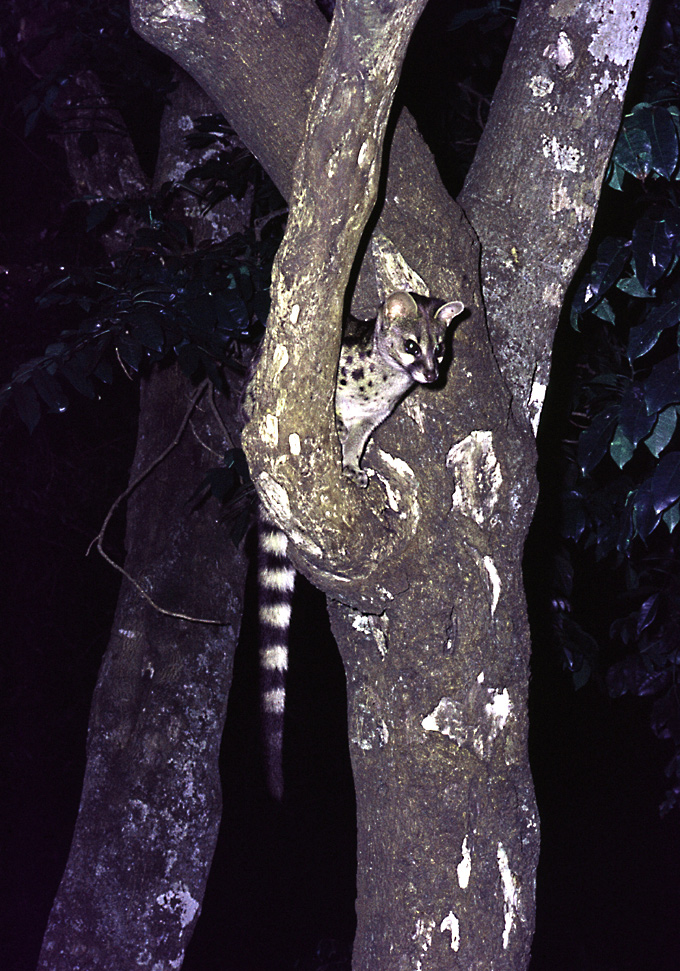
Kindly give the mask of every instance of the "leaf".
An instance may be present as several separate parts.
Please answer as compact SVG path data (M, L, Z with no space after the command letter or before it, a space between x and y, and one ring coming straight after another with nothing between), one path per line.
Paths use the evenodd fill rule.
M593 418L590 425L580 435L577 448L577 460L582 471L585 475L597 466L607 452L618 420L611 410L601 412Z
M130 329L136 339L145 347L158 353L163 351L165 341L165 337L163 328L156 317L149 313L138 312L134 314L130 321Z
M633 522L635 530L642 539L646 541L658 525L661 517L660 510L656 509L653 497L653 483L647 480L636 491L633 503Z
M95 393L94 388L82 363L79 359L74 358L70 361L66 362L61 368L60 372L72 385L78 392L91 399L95 397Z
M644 216L637 222L633 231L632 242L632 252L636 276L644 290L649 292L663 275L671 263L674 252L674 241L672 233L669 233L665 219L657 220Z
M17 410L20 417L31 433L34 430L40 418L41 411L38 397L34 388L28 383L13 385L14 399Z
M618 281L616 285L618 289L632 297L647 299L655 295L645 290L635 274Z
M130 334L121 336L117 343L117 350L121 360L135 371L139 370L140 365L144 355L144 351L141 343Z
M176 347L177 358L181 369L185 376L191 379L199 375L201 365L200 353L194 344L183 344Z
M661 305L653 305L647 311L641 324L631 328L628 346L628 357L631 362L641 357L654 347L661 333L666 329L680 323L680 298L674 296L671 300Z
M651 150L651 168L666 179L670 179L677 166L679 155L678 137L673 118L668 109L663 106L653 106L646 112L641 112L641 122L648 136Z
M89 208L86 221L86 231L89 232L104 222L115 208L114 204L107 200L96 202Z
M680 373L677 355L673 355L664 359L654 366L648 378L644 383L644 393L648 414L658 413L669 405L680 402Z
M618 165L637 179L644 181L651 170L652 164L652 149L650 137L640 116L641 109L648 106L639 104L625 119L614 149L613 158Z
M596 257L587 276L581 281L573 300L573 309L577 314L592 308L617 281L629 259L631 242L618 238L608 237L598 247Z
M641 385L633 383L628 386L624 392L621 403L619 422L622 433L629 441L631 448L629 458L638 443L647 436L652 429L656 418L656 413L650 415L647 411L644 390ZM621 469L621 464L617 463Z
M672 505L665 510L662 516L662 518L670 533L672 533L680 521L680 502Z
M68 405L68 399L55 377L43 368L37 368L33 371L32 380L34 385L38 393L51 411L56 412L62 412L66 410Z
M651 478L651 492L655 511L660 513L680 499L680 452L671 452L661 458Z
M659 414L652 433L646 438L644 443L650 452L657 458L670 442L676 427L677 421L677 410L675 405L665 409Z
M623 191L623 184L624 170L621 165L612 159L609 166L606 178L607 185L613 189L619 191Z
M576 541L580 538L585 529L586 521L582 498L579 492L573 490L561 496L561 532L563 537Z
M611 457L621 470L631 458L635 450L635 447L620 425L616 429L616 430L609 449Z
M592 308L591 312L599 318L609 323L614 324L616 323L616 314L606 297Z
M106 356L101 359L92 373L101 381L106 384L111 384L113 380L113 369L110 361Z
M214 305L217 316L217 321L219 329L228 333L239 333L248 329L249 323L249 314L242 298L236 289L217 292L214 296Z
M637 628L637 632L638 636L653 622L656 616L658 607L659 596L658 592L652 595L644 601L638 613Z

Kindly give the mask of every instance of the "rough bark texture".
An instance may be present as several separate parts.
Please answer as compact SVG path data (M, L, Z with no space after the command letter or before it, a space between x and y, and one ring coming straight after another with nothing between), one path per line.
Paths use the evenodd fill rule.
M219 621L219 626L184 621L158 614L127 580L123 582L111 638L99 675L88 731L87 766L77 824L65 873L49 919L39 962L40 971L107 971L141 967L178 968L198 916L222 815L218 759L234 650L239 629L246 564L206 506L192 513L190 500L207 469L216 464L208 448L224 450L224 435L204 395L176 449L133 491L127 506L126 569L164 609ZM158 370L142 385L138 442L130 479L145 471L175 438L193 391L176 368ZM177 165L183 135L178 120L186 110L195 115L210 110L210 103L188 78L175 95L174 111L169 112L163 142L169 164ZM91 191L115 194L116 178L102 170L101 156L90 170L80 156L76 178ZM133 166L132 146L119 141L110 164ZM223 417L236 429L233 406Z
M203 617L207 611L224 626L206 626L159 615L125 580L116 613L112 637L99 676L88 733L87 768L78 820L66 871L51 914L38 967L47 971L107 971L140 966L179 967L199 911L219 826L221 798L218 758L235 642L238 635L245 567L242 557L228 558L227 542L207 512L189 514L189 499L206 466L205 451L188 429L177 449L132 497L128 509L126 570L142 581L157 602L167 609ZM172 441L187 405L187 381L175 370L155 374L142 390L138 447L131 475L138 475ZM206 415L199 414L195 431L217 447L221 434Z
M521 414L528 414L536 429L548 381L553 337L568 286L588 244L605 172L620 122L623 101L649 7L649 0L558 2L536 0L522 5L500 81L496 89L488 121L459 200L482 242L482 273L485 302L493 346Z
M526 966L533 924L533 888L538 849L537 821L527 757L528 637L520 570L523 543L535 496L534 459L524 406L514 414L484 324L476 280L477 252L474 236L444 192L408 118L399 119L391 144L389 174L360 279L359 308L369 309L373 292L402 276L447 299L463 299L471 314L458 328L445 389L422 389L377 433L364 461L374 472L365 495L342 481L332 426L332 387L344 288L359 227L366 216L361 194L370 192L392 74L373 70L380 61L368 40L385 15L408 14L416 4L340 3L329 45L337 61L325 61L307 131L316 135L302 150L289 247L280 257L271 330L258 380L246 445L261 496L297 542L296 561L334 597L333 622L348 676L350 730L358 805L359 859L358 928L354 959L356 969L518 969ZM301 144L325 27L311 2L256 4L244 1L165 4L138 0L134 8L139 31L178 60L206 87L285 193L291 195L293 158ZM523 206L519 246L501 210L506 174L490 153L483 155L467 190L471 212L485 190L493 201L483 231L498 218L502 238L484 279L493 284L516 250L532 255L521 272L540 279L544 257L556 245L543 228L544 212ZM534 359L545 359L555 324L554 301L565 291L568 273L563 272L540 314L535 300L512 306L514 318L536 320ZM536 111L502 143L502 153L544 158ZM584 5L552 4L554 63L561 71L565 57L560 18L579 15L594 39L598 28ZM582 244L588 226L567 217L551 223L566 253ZM563 199L564 171L542 163L533 178L544 180L545 200ZM596 196L606 159L584 144L582 181L592 163L590 189ZM572 85L592 93L599 77L565 70L560 96ZM498 151L503 111L490 119L488 144ZM513 291L501 283L484 298L509 302ZM517 40L518 45L543 42L540 32ZM611 144L617 124L613 109L606 134ZM543 240L544 250L530 248L534 233ZM530 4L527 12L540 14L546 4ZM578 205L594 207L585 189ZM517 380L511 368L507 380L517 395ZM344 182L333 191L333 177L342 171ZM368 282L376 261L378 282Z

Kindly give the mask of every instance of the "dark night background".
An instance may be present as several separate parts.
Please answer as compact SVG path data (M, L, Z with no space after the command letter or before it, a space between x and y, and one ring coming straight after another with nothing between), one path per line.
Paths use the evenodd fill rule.
M108 637L119 580L96 554L85 554L111 504L125 486L135 438L136 391L122 373L99 402L73 397L66 415L45 415L31 435L9 407L0 416L0 723L1 835L0 969L33 971L52 898L65 864L82 781L89 701ZM659 817L670 750L651 735L648 704L640 699L611 700L592 681L576 692L549 637L541 581L551 527L549 510L540 514L528 546L526 570L535 637L531 701L531 754L542 827L536 936L531 971L674 971L680 968L680 814ZM255 682L247 627L239 647L223 751L225 823L201 919L184 966L189 971L277 968L311 968L316 947L328 966L342 966L343 942L351 932L354 837L342 667L329 635L320 596L302 586L298 594L297 651L291 662L289 767L291 774L291 810L285 819L274 816L253 780ZM26 139L17 103L31 82L26 72L8 77L0 108L0 314L0 383L24 360L41 351L68 322L35 312L43 265L79 259L85 211L74 205L63 215L71 192L62 154L41 130ZM435 96L449 79L451 38L436 25L446 3L430 10L405 75L411 105L436 148L446 109ZM574 600L596 634L605 637L612 600L616 596L607 574L584 561ZM452 187L459 181L460 150L447 170ZM318 725L328 724L328 737L319 737Z

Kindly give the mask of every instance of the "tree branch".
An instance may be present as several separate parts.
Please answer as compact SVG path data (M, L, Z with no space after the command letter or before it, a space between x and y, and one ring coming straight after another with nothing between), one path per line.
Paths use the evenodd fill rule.
M400 4L398 11L350 0L338 4L320 67L302 150L297 163L288 229L276 260L272 280L272 306L263 351L254 384L254 412L243 436L253 475L269 508L283 520L298 546L323 558L333 571L344 572L349 559L360 577L372 572L377 553L394 542L394 531L386 531L376 490L361 493L341 476L340 451L335 429L334 392L345 295L354 256L377 197L381 154L389 110L410 34L424 5L424 0ZM304 485L313 470L314 496ZM312 503L318 515L310 516Z
M377 431L369 445L369 458L385 491L381 508L371 507L368 497L354 498L349 513L337 477L337 444L332 435L332 374L337 354L339 302L317 287L307 329L327 329L329 313L336 319L327 345L319 341L305 379L300 375L307 408L311 397L317 414L326 409L323 420L313 422L312 436L319 449L304 445L312 465L299 465L299 482L290 482L291 459L285 459L278 512L297 545L296 565L332 595L347 600L350 586L348 541L362 544L353 567L353 602L366 608L384 606L375 592L378 585L394 592L405 584L398 553L409 545L428 517L441 517L450 508L452 485L445 459L450 448L477 428L496 433L497 448L507 426L510 399L491 351L478 284L478 245L467 221L443 188L432 158L408 113L403 110L394 125L387 178L375 211L380 216L365 249L353 302L354 313L368 317L377 309L376 274L382 280L419 278L423 292L463 301L470 314L455 333L455 367L450 367L444 389L418 391ZM303 138L305 111L311 96L310 78L316 74L325 24L311 0L283 3L284 22L276 23L263 4L235 0L226 6L214 0L203 0L196 18L179 18L176 5L159 6L157 0L133 0L136 29L180 62L210 93L280 187L289 192L292 146L299 148ZM502 490L509 489L533 462L529 443L526 450L515 445L496 456L504 469ZM507 528L524 531L530 510L513 500ZM298 427L278 428L279 414L272 408L281 449L291 449L290 435L301 436ZM474 523L466 518L460 529L474 545L482 542ZM317 460L325 464L325 480L316 485ZM369 503L365 522L358 512L358 502ZM276 503L277 482L269 488L269 501ZM487 392L481 401L477 392L481 381ZM290 358L292 341L281 342ZM283 312L287 335L293 325ZM371 582L356 583L360 576L371 577ZM355 128L351 116L346 127Z
M542 0L522 5L483 136L459 199L481 239L485 302L494 347L519 409L537 425L548 379L554 333L568 287L590 239L603 179L620 123L623 101L649 6L649 0L618 0L614 3L586 0L561 6Z

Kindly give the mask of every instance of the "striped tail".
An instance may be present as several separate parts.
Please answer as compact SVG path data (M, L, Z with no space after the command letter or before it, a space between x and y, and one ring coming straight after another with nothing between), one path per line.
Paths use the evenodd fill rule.
M258 537L258 607L260 702L262 741L264 754L267 786L271 795L280 801L283 794L283 736L286 676L288 668L288 643L295 570L287 556L288 538L267 516L260 506Z

